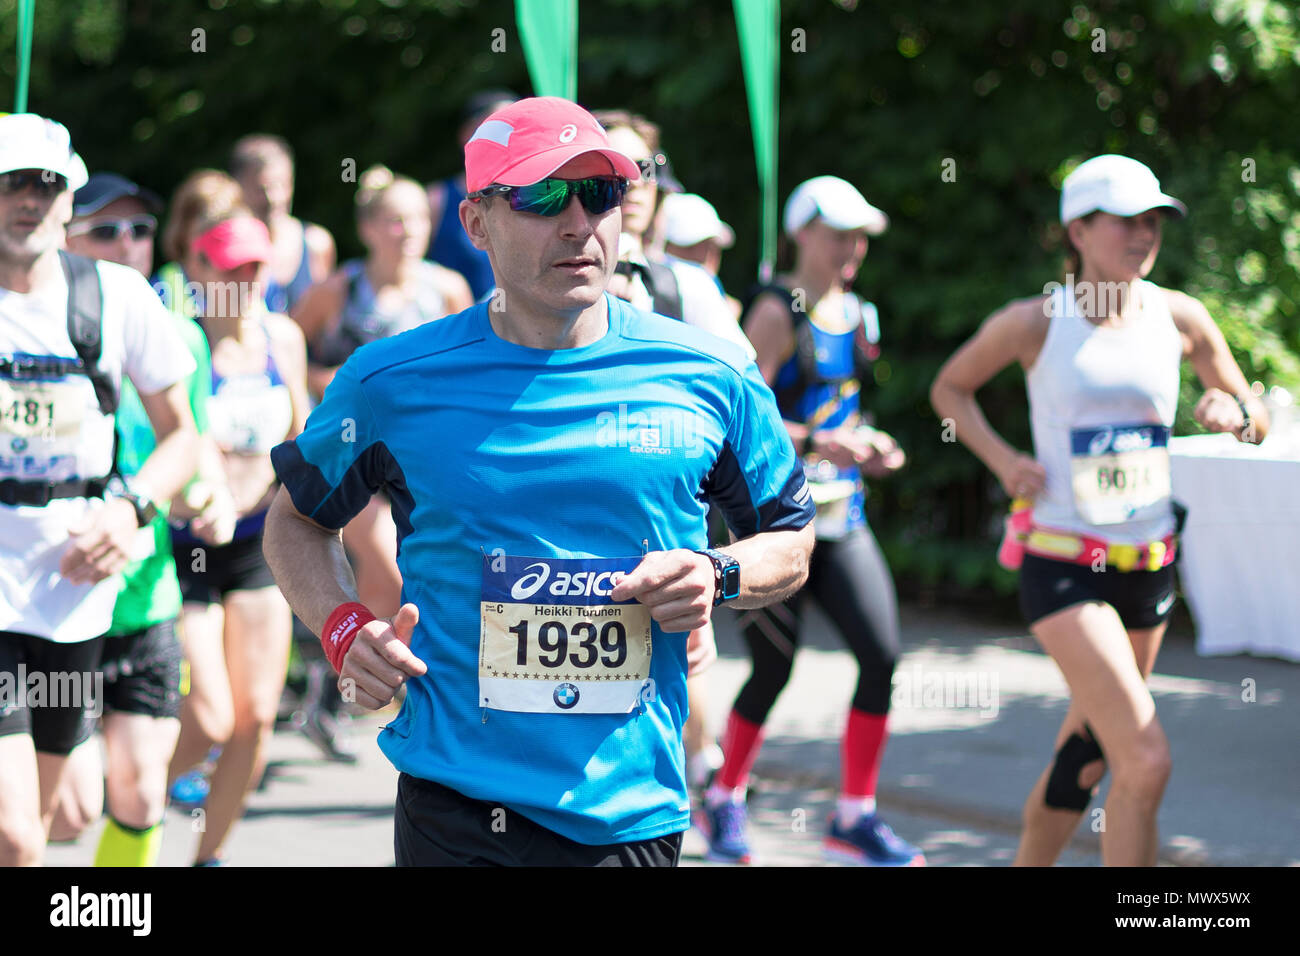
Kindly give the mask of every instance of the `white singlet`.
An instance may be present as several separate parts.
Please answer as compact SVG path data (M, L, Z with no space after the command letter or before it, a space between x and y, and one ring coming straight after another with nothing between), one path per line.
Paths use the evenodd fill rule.
M1163 292L1154 284L1141 279L1133 287L1141 307L1137 315L1121 328L1095 326L1080 314L1070 287L1058 288L1048 300L1050 326L1042 350L1026 375L1035 455L1046 471L1046 489L1034 502L1034 525L1089 534L1110 542L1136 544L1163 538L1175 529L1170 496L1168 440L1177 407L1182 344Z

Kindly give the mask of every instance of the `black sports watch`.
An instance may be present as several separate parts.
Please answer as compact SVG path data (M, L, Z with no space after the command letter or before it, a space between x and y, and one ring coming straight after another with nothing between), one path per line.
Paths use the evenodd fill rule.
M113 476L109 481L106 491L111 495L125 500L132 505L135 512L138 527L145 527L152 522L159 512L157 507L152 500L145 496L132 492L126 482L117 476Z
M709 558L713 564L715 575L715 592L713 605L718 606L728 601L736 599L740 593L740 565L732 556L715 549L704 549L696 552Z
M144 496L127 491L119 496L129 502L134 508L138 525L142 528L150 524L159 513L158 509L152 500Z

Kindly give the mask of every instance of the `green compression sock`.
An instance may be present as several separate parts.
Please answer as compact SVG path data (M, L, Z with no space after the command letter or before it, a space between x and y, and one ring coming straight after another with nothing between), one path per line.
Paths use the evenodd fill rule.
M162 821L144 830L126 826L109 816L99 843L94 862L94 867L151 867L156 865L162 842Z

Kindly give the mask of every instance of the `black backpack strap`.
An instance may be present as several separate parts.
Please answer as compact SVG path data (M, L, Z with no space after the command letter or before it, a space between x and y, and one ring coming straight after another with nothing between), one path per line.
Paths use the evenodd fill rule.
M102 291L97 268L94 260L60 250L59 255L68 285L68 311L67 318L69 338L94 389L101 412L108 417L114 416L118 405L118 394L115 385L98 363L102 353Z
M683 320L683 310L681 294L675 274L667 264L661 262L647 261L647 270L652 288L650 290L652 297L654 311L661 315L679 320Z
M796 346L795 353L798 358L798 375L795 381L775 392L779 408L784 417L811 383L820 381L817 366L815 339L805 310L797 309L795 293L780 284L756 285L748 290L743 301L741 324L759 297L767 292L781 299L790 313Z
M854 362L855 374L864 385L873 379L873 364L880 354L880 333L878 313L875 305L850 292L846 294L846 310L853 310L853 317L859 319L854 335Z

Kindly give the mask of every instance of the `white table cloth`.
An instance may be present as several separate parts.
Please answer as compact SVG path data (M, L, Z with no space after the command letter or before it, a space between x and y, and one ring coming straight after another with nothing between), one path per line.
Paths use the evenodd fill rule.
M1300 444L1290 432L1286 439L1271 437L1259 447L1239 443L1230 435L1189 436L1170 441L1172 493L1190 509L1181 544L1180 574L1185 595L1196 624L1198 653L1205 655L1248 653L1300 661Z

